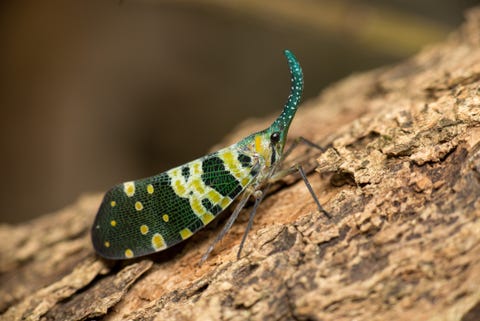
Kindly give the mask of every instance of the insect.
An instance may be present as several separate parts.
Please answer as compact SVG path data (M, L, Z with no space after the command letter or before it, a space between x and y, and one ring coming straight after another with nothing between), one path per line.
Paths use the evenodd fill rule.
M202 258L201 262L205 261L217 242L225 235L250 197L256 200L238 253L239 257L258 206L262 200L270 182L295 170L299 171L319 209L328 217L328 214L321 206L300 166L282 171L278 168L282 160L291 150L283 153L289 127L297 110L303 89L303 75L301 67L295 56L290 51L285 50L291 76L291 91L282 113L267 129L252 134L232 145L215 152L154 176L117 185L107 192L101 204L92 228L92 242L98 254L109 259L127 259L146 255L166 249L187 239L212 221L236 199L240 198L239 202L223 229Z

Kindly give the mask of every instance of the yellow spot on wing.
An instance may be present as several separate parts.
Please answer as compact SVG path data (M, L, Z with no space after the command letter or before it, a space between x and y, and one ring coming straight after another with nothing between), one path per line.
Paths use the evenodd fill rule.
M223 160L227 170L239 181L240 185L244 188L251 182L250 170L243 167L239 160L238 161L238 156L237 152L226 149L223 152L219 153L219 157ZM264 153L265 150L262 144L262 136L258 135L255 138L255 147L259 153ZM222 207L225 208L226 206L223 202ZM218 203L219 201L214 202Z
M109 241L105 241L104 244L104 246L108 248L109 246L110 248L110 242Z
M223 198L220 204L220 206L223 208L221 209L225 209L230 203L231 202L229 198L228 197L224 197L226 198Z
M173 188L177 194L177 195L182 196L185 194L186 190L184 186L183 186L179 180L175 180Z
M244 177L241 181L241 185L244 187L250 182L250 178L248 177Z
M141 211L143 208L143 204L139 201L138 200L135 204L135 208L137 211Z
M197 161L195 161L195 162L191 164L191 168L193 169L192 171L194 175L201 175L201 162Z
M205 213L205 209L204 208L200 202L197 198L191 198L190 200L190 204L192 209L196 215L201 216Z
M113 199L110 203L111 207L115 207L116 205L116 201L113 201Z
M147 225L141 225L140 229L141 233L141 234L146 235L148 233L149 229Z
M164 214L162 217L162 218L164 222L168 222L169 221L169 217L168 214Z
M222 210L226 208L231 202L231 199L228 197L224 197L214 190L212 190L207 193L207 197L210 201L211 203L215 205L219 205L222 209Z
M202 195L205 193L205 189L203 188L202 183L199 179L194 179L196 180L193 180L191 184L192 184L193 187L197 192L198 193Z
M132 180L131 182L126 182L122 185L124 185L124 190L125 194L129 197L132 197L135 193L135 184Z
M202 221L204 225L206 225L212 221L215 217L215 216L209 213L205 213L201 218Z
M130 258L133 257L134 254L132 250L130 249L126 249L125 252L125 256L126 258Z
M154 188L152 184L148 184L147 186L147 190L148 194L153 194L154 190Z
M110 223L112 227L115 227L117 224L118 223L114 220L113 219Z
M243 178L247 173L241 166L240 162L238 161L236 157L236 153L235 153L228 149L227 149L222 152L219 153L219 157L223 160L224 164L229 172L236 178L239 180Z
M207 196L210 201L214 204L217 204L222 198L222 196L216 191L212 189L212 190L208 192Z
M153 235L152 240L152 245L155 250L160 250L166 248L166 244L162 235L158 233L157 233Z
M236 164L234 156L231 151L227 150L223 153L223 159L227 164L230 167L235 167L237 166L237 162Z
M192 235L193 235L192 231L190 229L186 228L183 229L179 232L182 239L184 240L188 238Z

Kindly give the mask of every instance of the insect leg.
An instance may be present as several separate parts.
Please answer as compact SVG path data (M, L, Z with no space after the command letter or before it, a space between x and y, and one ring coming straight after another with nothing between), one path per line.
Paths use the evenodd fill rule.
M326 217L330 219L331 215L323 208L316 195L306 175L306 174L301 165L297 164L289 168L276 172L270 179L270 183L272 183L281 179L284 177L294 173L298 171L301 177L312 197L317 206L318 210L323 213Z
M209 255L213 250L215 246L225 235L234 223L240 212L242 210L249 198L252 193L247 191L243 195L227 222L210 246L209 246L207 250L200 260L199 265L202 265L207 259Z
M249 220L244 234L241 241L237 255L237 259L240 259L241 253L247 238L247 236L252 227L254 218L258 207L262 201L266 194L271 184L271 182L294 172L298 171L317 206L319 211L323 213L328 219L331 219L331 215L323 208L311 186L301 165L296 165L286 170L275 173L270 179L268 184L263 191L259 190L255 191L253 194L255 201L253 208L250 214ZM278 175L283 175L280 177L276 176Z
M323 208L316 195L301 165L297 164L289 168L276 172L270 179L271 183L282 178L297 171L298 171L307 188L309 191L317 206L319 211L323 213L326 217L330 219L331 215ZM317 149L323 152L326 150L317 144L301 136L295 139L294 141L282 156L282 159L284 159L301 143L305 144L309 146Z
M240 259L242 249L243 249L248 234L253 224L254 217L256 213L258 207L261 202L266 194L267 190L269 186L266 187L263 192L259 190L255 191L253 194L255 198L255 202L252 210L250 214L249 220L245 231L240 244L239 249L237 253L237 259Z
M312 147L321 151L322 152L326 151L325 150L324 148L317 144L301 136L300 136L296 138L286 151L283 153L282 158L284 159L301 143L305 144L310 147Z
M323 208L316 195L310 183L309 182L307 177L301 165L295 165L296 168L300 174L306 186L315 202L317 206L319 211L323 213L328 219L331 219L331 215Z

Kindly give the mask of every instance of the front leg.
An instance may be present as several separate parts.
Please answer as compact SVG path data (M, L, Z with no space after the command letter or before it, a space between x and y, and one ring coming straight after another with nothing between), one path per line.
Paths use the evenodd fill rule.
M330 219L331 215L323 208L316 195L301 165L297 164L289 168L278 171L269 179L269 185L283 178L296 172L298 172L310 193L317 206L318 210L323 213L326 217Z
M286 151L283 153L282 158L283 159L287 158L294 149L299 146L300 143L304 144L308 146L319 150L323 153L325 149L319 145L307 139L302 136L300 136L296 138L295 139Z
M269 179L269 184L273 183L283 178L296 172L299 173L306 186L315 202L319 211L323 213L326 217L330 219L331 215L323 208L314 192L312 187L301 165L300 164L296 164L286 169L282 169L274 173ZM282 160L289 156L294 149L301 143L319 150L324 153L325 149L324 148L309 140L301 136L297 137L287 150L282 156Z

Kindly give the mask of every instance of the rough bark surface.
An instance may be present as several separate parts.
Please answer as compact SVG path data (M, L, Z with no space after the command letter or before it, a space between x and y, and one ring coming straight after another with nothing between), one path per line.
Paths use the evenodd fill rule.
M199 268L199 259L218 231L218 227L207 228L182 245L142 260L109 263L94 255L88 233L102 195L84 196L70 207L19 226L0 225L0 320L337 320L480 320L480 135L480 8L469 12L466 24L445 42L427 49L401 64L353 76L329 88L314 101L307 102L301 107L290 132L290 137L302 135L328 147L323 155L309 150L293 155L292 159L318 163L309 178L321 201L334 218L329 220L318 212L302 182L290 179L280 184L261 205L241 259L235 257L246 223L246 215L242 216L205 264ZM230 142L268 124L269 120L243 126L226 143Z

